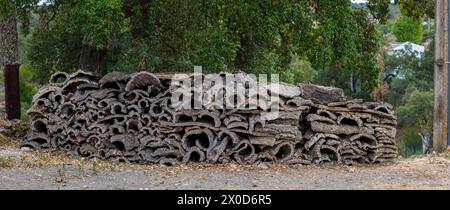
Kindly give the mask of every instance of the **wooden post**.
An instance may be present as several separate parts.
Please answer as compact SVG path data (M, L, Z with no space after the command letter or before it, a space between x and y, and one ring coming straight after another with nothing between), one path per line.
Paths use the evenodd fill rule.
M448 18L447 14L448 10L448 0L443 1L436 1L436 6L435 25L436 29L435 42L435 55L434 78L434 93L435 101L434 106L433 139L433 150L437 152L441 152L445 151L447 146L448 132L448 62Z
M20 104L20 97L19 74L19 70L20 64L7 64L6 66L5 64L4 74L5 82L4 80L5 88L5 105L7 116L9 120L16 119L20 119L21 114L20 111L21 111Z

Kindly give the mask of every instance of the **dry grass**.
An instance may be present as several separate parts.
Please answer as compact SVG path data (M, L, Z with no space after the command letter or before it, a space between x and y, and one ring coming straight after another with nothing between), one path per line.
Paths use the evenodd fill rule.
M0 156L0 168L11 168L15 165L14 164L9 157L4 157Z
M80 167L89 166L93 168L102 169L108 169L115 168L121 165L120 163L114 163L105 161L93 160L95 159L89 160L85 158L77 156L68 155L61 152L54 152L34 151L30 151L25 153L31 157L32 157L33 161L32 163L28 163L23 165L19 165L18 167L49 167L65 165L72 165Z
M152 164L143 164L116 162L94 159L88 159L83 157L71 155L62 152L32 151L21 151L18 146L7 147L14 152L15 159L9 167L10 168L58 167L71 165L80 169L80 177L85 173L87 173L95 175L98 171L106 170L117 171L138 170L142 171L163 170L167 170L169 173L174 175L182 173L182 171L187 169L192 170L199 170L215 168L219 168L223 170L230 171L260 170L259 168L253 165L238 165L233 163L227 164L222 164L189 163L189 166L183 165L179 165L174 167ZM284 168L289 166L278 164L273 165L273 167L277 167ZM2 148L0 146L0 157L2 156L1 152ZM89 171L83 171L86 167Z
M0 133L0 147L4 147L19 148L20 143L20 139L19 139L8 137Z

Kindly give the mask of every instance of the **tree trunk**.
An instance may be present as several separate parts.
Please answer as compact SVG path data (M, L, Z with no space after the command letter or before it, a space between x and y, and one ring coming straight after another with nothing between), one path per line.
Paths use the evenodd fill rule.
M234 60L234 64L238 71L239 70L244 70L248 65L250 58L250 51L252 52L254 51L250 48L253 46L251 46L249 38L245 37L241 35L240 40L240 46L241 46L238 50L236 54L236 56Z
M103 67L105 63L106 59L107 49L106 48L100 49L98 49L89 42L87 37L86 36L83 40L83 44L79 60L79 69L92 72L99 74L101 74L101 70Z
M19 64L18 46L17 23L15 14L11 14L8 18L4 20L0 20L0 64L4 65L11 64Z
M419 133L419 135L421 138L422 146L422 150L423 154L427 154L430 153L431 149L431 145L432 135L430 132L421 132L423 133Z
M355 79L356 81L355 76L353 72L351 74L350 72L349 85L349 86L351 93L355 93L356 91L356 84L354 83L356 83Z

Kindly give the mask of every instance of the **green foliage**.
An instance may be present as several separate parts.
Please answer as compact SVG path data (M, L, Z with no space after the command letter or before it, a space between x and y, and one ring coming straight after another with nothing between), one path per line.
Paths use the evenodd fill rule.
M378 62L376 58L380 44L380 36L377 32L374 25L367 18L367 13L363 11L355 11L354 14L358 27L355 29L358 35L356 39L356 57L347 68L352 69L355 77L359 79L362 91L370 91L377 87L378 83L378 77L381 70L378 66Z
M407 96L416 90L423 91L431 91L434 87L433 79L434 81L434 42L431 42L428 48L422 58L418 58L413 54L405 54L398 56L385 56L385 70L386 78L389 82L390 89L387 97L387 101L395 106L400 106L406 102ZM396 69L399 71L398 75L394 74Z
M406 96L406 100L404 104L396 108L396 113L399 117L401 126L416 126L423 131L432 131L433 116L434 96L432 91L420 91L416 90Z
M307 56L312 59L313 66L317 69L323 69L328 66L332 65L338 68L345 68L351 60L350 59L355 57L357 53L355 35L357 34L359 27L352 15L352 11L349 5L349 1L319 1L317 7L321 9L315 14L320 21L320 26L313 31L316 35L318 40L313 47L311 54Z
M434 42L432 42L429 49L426 51L424 56L420 59L413 55L404 54L404 55L398 57L394 56L387 56L385 62L387 70L396 68L399 69L399 77L390 79L390 89L387 97L388 101L397 107L396 114L399 118L400 122L400 126L414 126L420 130L417 132L430 131L432 127L433 111L433 104L434 100L433 93L433 78L434 56Z
M33 6L37 4L41 0L13 0L15 1L9 0L0 0L0 20L9 16L13 14L18 14L19 16L28 12L32 9Z
M73 8L70 12L75 24L81 26L81 30L87 37L89 43L99 49L108 46L115 33L119 33L127 30L124 15L122 11L123 0L75 0Z
M281 80L288 83L309 83L313 82L318 73L311 65L310 62L305 59L301 59L298 55L294 55L294 56L290 64L289 64L287 69L282 72L281 71L280 78Z
M21 65L19 71L20 83L19 81L20 91L21 115L21 119L24 121L27 121L28 117L27 113L26 115L27 110L31 107L32 97L37 93L38 89L38 88L37 84L34 84L33 79L32 81L33 75L32 71L30 71L26 65Z
M203 71L208 72L226 71L232 69L235 56L238 49L238 44L231 41L225 31L210 31L200 32L195 34L191 37L187 37L187 45L193 48L197 52L191 56L190 63L192 65L199 65L203 66Z
M388 11L389 13L390 0L369 0L368 3L368 7L371 12L374 16L375 18L379 19L383 24L385 21L386 23Z
M397 1L401 7L401 10L402 14L406 15L415 19L420 19L424 16L426 16L430 18L434 18L435 12L435 6L436 0L397 0Z
M391 32L389 26L386 24L380 24L376 25L377 32L378 31L383 34L385 35Z
M37 91L37 86L32 83L32 73L30 70L29 71L25 65L21 65L20 70L19 68L20 84L20 98L21 102L24 102L31 103L32 98L33 96Z
M24 63L29 63L27 59L28 59L27 54L26 54L29 50L29 40L27 36L23 30L22 29L18 31L18 36L19 52L19 62L23 64Z
M230 1L211 0L159 1L105 0L77 0L73 1L53 1L40 7L32 7L39 18L35 22L31 22L31 33L27 38L29 45L25 59L30 65L38 82L45 82L50 74L56 71L73 71L78 67L80 51L84 43L106 51L106 63L101 72L146 70L153 72L191 71L194 65L201 65L206 72L232 71L239 70L251 73L280 73L282 78L287 81L317 82L327 85L331 84L344 89L352 95L367 96L377 85L379 71L376 59L380 39L373 22L368 16L369 12L383 22L391 8L389 1L379 0L369 0L369 10L353 9L349 0L295 1L290 0L272 1L246 1L242 0ZM36 6L37 2L30 0L17 3L21 6L32 5ZM356 88L350 91L348 83L351 75ZM26 20L31 16L29 12L21 22L28 26ZM296 62L306 66L294 67ZM301 63L295 56L304 59ZM324 77L318 75L331 74ZM306 72L312 72L308 77Z
M422 23L421 19L415 19L411 17L405 16L403 16L396 20L396 21L393 28L393 32L399 42L404 42L408 41L413 42L418 44L422 41L423 31Z
M47 83L51 74L57 71L65 71L69 72L73 71L77 68L83 34L77 27L70 27L76 24L71 17L63 13L56 12L52 9L48 8L40 11L41 18L42 22L34 27L31 34L27 37L29 45L29 49L26 53L26 57L28 61L35 80L41 84ZM66 7L59 10L65 11Z
M399 120L399 129L403 135L397 142L400 155L407 157L422 153L422 143L419 134L431 133L432 129L434 98L433 94L434 82L434 41L432 41L422 57L418 58L415 54L411 54L405 53L398 56L385 56L385 78L389 83L389 91L387 97L387 101L396 107L395 112ZM398 70L398 74L394 73ZM434 38L434 36L429 37Z
M377 31L382 35L386 35L390 33L393 33L393 30L395 22L394 20L387 20L385 23L381 24L376 24L375 26Z
M276 53L266 49L267 50L257 50L255 53L255 59L253 59L249 62L247 72L253 73L256 74L268 74L275 73L274 70L277 69L277 62L280 58L279 57Z
M403 131L404 134L400 137L397 143L398 151L399 155L403 156L404 157L409 157L413 155L418 155L422 154L422 145L421 140L419 134L418 136L417 128L413 127L406 127Z
M154 72L156 71L155 67L160 63L159 59L153 56L152 55L152 50L148 44L143 39L135 40L131 40L131 37L123 37L123 41L119 42L118 46L114 46L111 50L112 52L108 58L106 69L113 71L126 72L130 73L134 71L143 70ZM118 54L114 52L119 51Z
M322 20L326 20L320 33L324 33L318 46L322 50L316 50L312 55L308 55L311 59L314 68L319 70L319 74L318 79L314 82L325 85L331 85L342 88L350 95L354 95L355 91L364 91L366 95L377 86L378 75L380 70L377 66L377 62L375 58L378 51L379 43L379 36L373 24L367 18L367 11L361 10L347 10L344 2L334 1L328 4L329 8L325 9L323 14L319 14ZM350 90L349 80L352 76L357 89ZM335 12L338 10L342 12Z

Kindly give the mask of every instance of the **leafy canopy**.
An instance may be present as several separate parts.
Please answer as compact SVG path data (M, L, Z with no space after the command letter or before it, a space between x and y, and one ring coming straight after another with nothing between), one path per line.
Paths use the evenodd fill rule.
M31 34L27 37L30 47L26 55L31 67L41 82L52 72L58 70L71 71L77 68L83 44L87 43L91 46L106 52L106 61L101 72L145 70L155 72L189 71L196 65L201 65L206 72L232 71L239 70L251 73L279 73L287 82L314 82L327 85L333 84L348 91L350 77L358 89L367 93L376 87L380 70L376 58L379 46L379 35L375 29L373 21L369 17L369 13L384 22L390 1L370 0L368 10L352 8L351 0L283 0L275 1L269 0L255 1L237 0L229 1L213 0L209 1L199 0L170 1L127 0L46 0L44 4L38 0L25 0L9 1L1 0L0 5L0 14L10 14L9 11L25 11L27 21L32 20ZM406 1L399 1L413 12L416 4L411 5ZM412 13L421 15L421 11Z
M395 36L399 42L408 42L406 41L417 43L415 44L420 44L422 40L423 34L422 20L406 16L401 16L400 18L396 20L393 28L393 32Z

